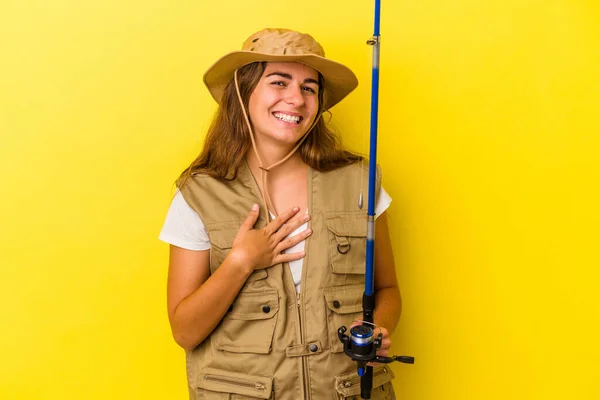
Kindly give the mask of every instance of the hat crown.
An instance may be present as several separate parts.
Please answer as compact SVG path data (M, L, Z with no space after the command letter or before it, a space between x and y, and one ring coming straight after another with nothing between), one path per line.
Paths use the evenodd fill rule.
M358 84L357 77L348 67L325 57L325 53L322 46L310 35L287 29L277 29L267 28L252 34L243 44L241 50L231 52L223 56L212 65L204 74L204 81L215 101L220 102L227 87L235 77L235 72L245 66L255 62L296 62L304 64L320 73L324 81L324 109L328 110L339 102L355 89Z
M321 57L325 56L323 47L310 35L286 29L265 29L250 36L243 44L242 50L272 55L316 55Z

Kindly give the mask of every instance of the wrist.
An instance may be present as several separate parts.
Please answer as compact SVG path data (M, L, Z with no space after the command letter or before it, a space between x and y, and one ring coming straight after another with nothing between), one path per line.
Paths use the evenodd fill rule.
M247 279L253 271L254 269L251 263L244 256L234 249L232 249L226 257L225 262L234 270L239 274L243 275L244 279Z

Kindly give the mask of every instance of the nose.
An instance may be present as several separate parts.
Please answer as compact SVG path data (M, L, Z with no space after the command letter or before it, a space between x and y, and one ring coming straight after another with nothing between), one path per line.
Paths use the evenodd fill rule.
M301 86L297 85L289 85L286 92L286 102L295 106L299 107L303 106L305 101Z

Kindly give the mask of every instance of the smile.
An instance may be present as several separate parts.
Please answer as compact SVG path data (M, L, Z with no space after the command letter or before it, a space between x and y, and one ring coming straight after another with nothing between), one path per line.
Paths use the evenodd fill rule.
M294 116L282 113L276 112L272 114L274 115L274 117L280 120L285 122L299 124L301 120L302 122L303 117L299 116Z

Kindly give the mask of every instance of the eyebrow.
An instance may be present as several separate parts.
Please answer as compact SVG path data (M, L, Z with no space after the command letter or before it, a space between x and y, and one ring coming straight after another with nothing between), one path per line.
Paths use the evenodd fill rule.
M292 80L292 75L286 73L280 72L273 72L269 74L265 77L275 76L273 75L280 76L287 79ZM313 83L319 86L319 82L316 80L311 78L308 78L304 79L303 83Z

